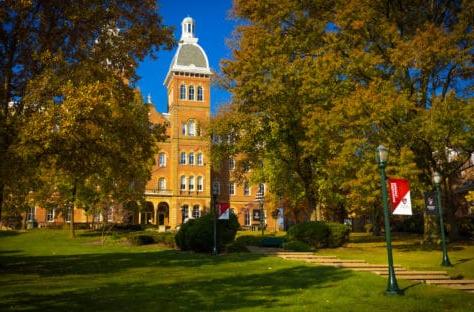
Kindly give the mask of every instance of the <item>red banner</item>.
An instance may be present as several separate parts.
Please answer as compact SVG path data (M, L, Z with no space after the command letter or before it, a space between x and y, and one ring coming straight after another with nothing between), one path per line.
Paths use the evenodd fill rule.
M219 215L218 219L229 219L229 212L230 204L228 203L218 203L218 215Z
M399 179L389 178L389 187L390 199L392 207L392 213L395 215L412 215L412 211L410 194L410 190L409 181L405 179Z

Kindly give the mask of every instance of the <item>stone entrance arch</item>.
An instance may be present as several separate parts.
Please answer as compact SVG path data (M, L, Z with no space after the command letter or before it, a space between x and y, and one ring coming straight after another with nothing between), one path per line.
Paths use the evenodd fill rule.
M147 201L145 204L145 206L142 210L141 214L141 218L140 223L143 224L152 224L154 219L154 207L152 202Z
M169 207L168 203L164 202L160 202L158 205L157 212L157 220L156 218L157 225L162 226L169 226Z

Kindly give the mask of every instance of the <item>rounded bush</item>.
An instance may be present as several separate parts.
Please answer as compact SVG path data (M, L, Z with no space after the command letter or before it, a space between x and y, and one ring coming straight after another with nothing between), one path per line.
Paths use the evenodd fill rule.
M304 252L310 251L311 249L311 247L307 244L303 242L299 241L288 241L290 242L283 243L283 249L291 251Z
M226 251L229 253L245 252L249 252L248 248L247 247L244 243L243 241L235 240L235 241L226 246Z
M212 214L207 214L197 219L192 219L183 224L180 228L175 237L176 245L182 250L192 250L196 252L211 252L213 249L213 223L214 219ZM218 251L223 250L225 245L229 244L230 242L234 241L236 233L240 226L235 215L230 214L229 220L217 220L217 247Z
M288 232L288 241L297 241L302 242L314 248L329 247L333 247L332 248L341 246L348 241L350 230L347 226L337 223L331 223L319 221L311 221L293 225Z

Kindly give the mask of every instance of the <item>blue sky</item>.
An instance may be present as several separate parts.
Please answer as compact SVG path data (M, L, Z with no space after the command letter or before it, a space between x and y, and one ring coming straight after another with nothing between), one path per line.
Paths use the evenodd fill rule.
M165 25L174 26L175 30L175 38L179 39L181 35L181 22L185 17L190 16L196 21L196 35L199 39L199 43L206 52L210 63L211 69L215 72L219 71L219 63L222 58L229 58L231 54L225 43L226 39L230 38L236 22L229 17L232 4L232 0L203 0L199 1L193 0L159 0L159 13L163 18ZM171 51L160 51L156 60L148 58L141 63L138 69L138 74L141 78L137 83L144 97L151 93L153 102L159 112L165 112L167 102L166 90L163 83L175 50ZM211 109L214 113L219 105L228 101L231 98L227 91L221 89L214 85L211 90Z

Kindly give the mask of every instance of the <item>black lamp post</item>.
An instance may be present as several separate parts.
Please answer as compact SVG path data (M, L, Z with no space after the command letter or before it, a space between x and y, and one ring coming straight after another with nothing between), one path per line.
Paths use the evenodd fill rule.
M257 199L259 203L260 217L260 227L262 232L262 236L264 236L264 215L263 204L264 206L264 195L262 191L258 191L256 195L256 199Z
M388 197L386 183L386 178L385 169L388 157L388 149L381 145L377 149L377 160L380 171L381 179L382 195L382 199L384 210L384 214L385 236L387 249L388 263L388 284L386 292L387 294L391 295L402 294L398 286L395 273L393 262L392 250L391 239L391 233L389 217L388 206Z
M213 250L212 254L217 256L217 198L219 191L217 185L214 184L212 188L212 195L213 223Z
M442 178L439 172L434 172L433 175L433 181L435 185L437 202L439 217L440 228L442 244L442 248L443 254L442 261L441 265L444 266L448 266L446 267L452 266L448 256L445 235L443 217L442 207L441 196L440 185Z

